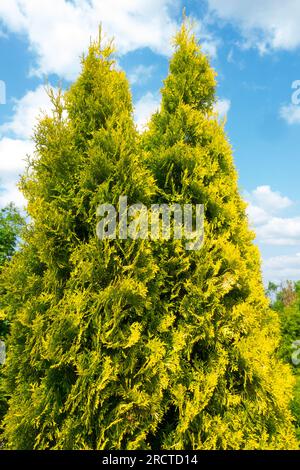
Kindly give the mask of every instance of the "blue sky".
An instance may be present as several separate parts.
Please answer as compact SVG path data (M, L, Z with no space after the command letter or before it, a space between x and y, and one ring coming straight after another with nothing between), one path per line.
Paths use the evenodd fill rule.
M300 103L292 99L292 84L300 78L300 2L296 0L191 0L187 1L173 0L110 0L1 0L0 5L0 195L0 207L12 200L21 207L24 203L16 187L16 182L24 167L24 156L32 151L31 133L34 122L41 109L47 111L50 103L43 88L46 80L54 86L61 82L66 88L79 72L79 55L87 49L91 37L96 37L100 21L108 37L114 36L118 52L118 63L127 73L131 83L135 106L135 118L138 126L142 129L150 115L160 104L159 90L166 75L171 52L170 39L181 23L183 6L195 22L195 30L203 49L209 56L212 64L218 73L217 108L221 117L227 115L226 130L233 148L235 161L239 174L240 188L249 204L249 218L257 234L257 242L262 252L264 280L300 279L300 157L299 153ZM5 104L3 89L4 83L6 87Z

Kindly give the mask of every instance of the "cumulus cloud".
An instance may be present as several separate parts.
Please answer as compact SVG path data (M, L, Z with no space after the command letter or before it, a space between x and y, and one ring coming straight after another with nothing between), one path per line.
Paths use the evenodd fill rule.
M264 257L262 263L264 278L266 282L270 280L274 282L280 282L288 279L293 280L300 279L300 252L296 251L296 254L269 256L271 252L281 250L287 251L296 250L300 250L300 216L293 217L285 215L284 211L294 205L294 202L277 191L273 191L269 185L264 185L258 187L251 192L245 194L245 198L248 203L247 211L250 223L255 231L257 240L263 251L267 248L268 257Z
M204 21L200 21L195 17L191 17L193 25L193 29L196 35L199 39L199 43L201 47L202 52L207 55L210 59L214 59L217 55L217 49L220 43L220 39L215 38L208 30L205 18Z
M71 1L63 0L12 0L0 3L0 20L4 29L14 33L21 33L27 38L31 51L35 52L37 60L32 72L38 75L54 73L72 81L79 71L79 58L89 45L91 37L97 38L99 24L102 23L105 31L109 36L115 36L118 53L123 54L140 48L147 47L160 54L169 55L171 50L170 41L178 26L176 20L172 17L177 11L180 4L180 0L153 0L149 2L142 2L138 0L114 0L113 4L109 6L106 0L75 0Z
M249 219L253 225L255 227L259 226L268 222L270 216L266 211L266 210L250 202L247 208L247 211Z
M0 126L0 134L6 134L11 133L16 136L23 139L29 139L32 134L34 126L39 116L43 113L49 113L52 107L50 99L46 91L44 86L39 86L36 90L27 92L20 100L15 100L12 119L6 123Z
M300 271L300 254L299 252L292 256L290 255L278 256L272 257L267 260L265 264L266 268L276 268L280 270L293 267L294 268L298 268Z
M26 201L23 195L18 189L17 185L15 181L8 181L10 182L6 182L4 191L0 186L0 207L4 207L13 202L18 208L23 209L26 205Z
M231 105L231 101L228 99L219 99L216 103L214 107L215 113L216 111L221 119L225 117L228 113L230 109Z
M300 31L299 27L300 7L300 2L297 0L287 0L284 2L281 0L225 0L207 0L211 11L224 21L231 22L239 28L245 39L245 45L257 47L263 53L271 49L292 50L300 46Z
M300 105L290 104L288 105L283 105L280 109L279 113L281 118L285 120L289 125L298 124L300 124Z
M266 279L272 279L273 282L279 283L283 281L290 280L300 280L300 253L298 252L292 255L288 255L274 256L269 258L264 261L263 266L264 275Z
M272 190L270 186L266 185L258 187L250 193L246 193L245 196L248 203L247 213L251 224L254 228L259 242L268 245L281 245L290 246L300 244L300 217L285 217L281 214L283 210L289 208L294 203L287 197L282 195L278 192Z
M278 191L273 191L269 185L265 185L257 187L250 196L251 200L255 202L261 208L272 213L277 212L288 207L292 205L292 201L287 197L281 195Z
M135 103L134 112L134 116L137 127L141 132L144 129L148 122L152 114L159 109L160 105L160 99L159 95L149 92L143 96Z
M18 207L23 207L25 203L24 198L17 188L17 184L20 174L22 174L26 165L26 156L32 154L33 150L33 142L29 140L13 139L5 137L0 140L0 173L1 177L0 184L0 207L4 206L10 202L14 202Z
M200 40L200 44L202 52L207 55L210 59L212 59L216 58L217 54L218 41L217 41L212 38L208 38L210 39L204 39Z
M290 218L284 217L271 217L266 223L262 224L256 228L256 233L257 237L262 243L270 245L285 246L293 246L300 245L300 217L294 217Z
M33 148L33 144L30 140L13 139L5 137L0 140L0 169L1 179L3 179L6 175L15 174L23 171L25 167L25 155L31 153Z
M130 72L128 77L131 84L140 84L138 85L144 84L152 77L155 67L152 65L146 66L142 65L138 65Z

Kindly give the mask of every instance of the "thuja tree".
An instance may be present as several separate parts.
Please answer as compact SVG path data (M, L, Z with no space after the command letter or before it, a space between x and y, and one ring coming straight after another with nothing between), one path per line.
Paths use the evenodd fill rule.
M12 395L5 421L5 436L9 449L98 449L197 448L217 449L291 448L294 441L288 403L292 382L288 368L276 360L274 352L278 341L277 317L269 311L262 287L258 254L248 229L244 205L239 196L230 147L212 112L214 96L214 75L194 40L183 27L176 41L176 50L164 89L161 112L154 116L148 133L139 140L133 124L131 99L124 74L114 66L110 47L91 46L78 79L64 97L52 95L54 109L53 116L42 119L35 131L36 152L22 183L32 223L24 236L24 243L7 270L3 281L6 291L3 301L5 313L12 322L7 361L7 390ZM117 205L120 195L126 195L129 203L203 203L205 207L205 244L199 252L186 250L185 240L99 240L96 234L97 208L102 202Z
M7 356L7 389L11 395L9 410L5 419L5 438L10 449L88 449L145 447L147 435L162 417L160 378L155 366L160 359L156 354L157 342L150 334L156 321L155 298L160 296L155 284L155 276L158 269L147 240L99 240L96 233L97 207L102 203L117 205L120 195L127 195L129 205L139 201L148 205L154 192L154 179L138 160L135 126L133 122L131 97L125 75L115 67L111 47L93 44L83 62L81 75L66 94L51 95L54 107L53 116L43 117L35 131L36 150L22 184L32 222L24 236L24 243L5 275L4 283L7 292L4 298L6 315L13 321Z
M175 52L170 64L169 74L163 85L161 110L152 117L149 128L141 140L147 164L154 176L158 187L155 200L166 204L202 203L205 208L205 243L200 251L186 251L183 242L172 241L156 244L155 255L158 260L159 272L164 281L155 313L167 327L167 332L156 336L160 349L160 367L167 379L163 381L165 414L153 436L153 445L166 448L233 449L284 449L296 446L289 408L292 382L289 369L276 358L276 350L280 339L278 317L269 308L269 303L264 294L258 249L253 245L253 233L249 230L244 203L239 195L237 177L231 150L224 129L213 112L215 97L215 75L188 26L184 25L175 40Z

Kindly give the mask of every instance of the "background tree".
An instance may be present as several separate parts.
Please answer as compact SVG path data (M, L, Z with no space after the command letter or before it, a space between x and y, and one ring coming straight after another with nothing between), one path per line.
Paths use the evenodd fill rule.
M15 251L17 240L20 234L20 231L23 225L23 220L19 212L16 207L12 203L6 207L0 209L0 266L3 266L6 261L10 259Z
M279 351L279 355L286 363L291 364L294 375L296 379L296 383L294 389L294 396L291 405L291 409L294 416L297 436L300 441L300 364L298 364L298 358L300 361L300 281L296 282L288 281L273 289L276 291L276 295L271 304L272 308L278 312L279 314L281 326L281 339ZM292 361L294 353L296 361Z
M0 209L0 275L1 277L1 272L4 268L5 263L9 261L15 251L17 243L23 224L23 220L19 212L13 204L11 204L6 207ZM0 363L0 433L2 433L1 421L7 409L7 397L3 385L2 365ZM9 328L8 320L7 322L1 309L1 287L0 290L0 341L4 346Z

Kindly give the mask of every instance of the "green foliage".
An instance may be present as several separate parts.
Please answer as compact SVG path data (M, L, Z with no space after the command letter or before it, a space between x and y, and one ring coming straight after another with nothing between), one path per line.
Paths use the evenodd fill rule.
M294 419L295 420L296 434L298 441L300 441L300 376L299 372L296 376L296 384L294 388L293 400L292 400L291 404L291 408Z
M160 270L164 273L165 285L156 310L160 317L169 311L173 318L170 340L164 343L178 345L173 362L179 365L173 374L169 374L169 384L166 391L173 420L161 427L160 446L177 448L234 449L288 448L295 446L289 408L293 382L288 367L276 359L275 353L279 340L279 325L277 316L269 309L262 285L259 254L252 242L253 234L249 231L244 204L238 192L237 177L233 162L231 149L222 126L218 122L213 112L214 94L214 74L187 27L183 26L176 39L176 50L170 64L170 73L164 84L161 110L152 117L149 131L142 137L142 148L146 150L145 159L157 182L160 202L171 203L179 202L202 203L205 207L205 243L200 252L186 252L178 241L156 247Z
M23 220L20 214L13 204L7 205L7 207L0 209L0 274L5 263L10 260L15 250L18 238L23 224ZM7 409L7 396L4 389L3 384L2 366L0 364L0 424ZM8 322L5 318L1 308L1 288L0 291L0 341L6 340L9 328ZM1 431L1 423L0 425L0 433Z
M278 312L279 312L281 327L281 339L279 351L279 356L287 363L292 365L292 369L296 379L296 383L294 389L294 394L291 406L292 412L294 417L298 440L300 440L300 365L293 364L292 355L300 346L293 346L293 343L300 340L300 281L296 282L289 281L280 286L274 285L273 292L276 292L276 296L272 303L272 308ZM300 359L300 354L298 356Z
M143 241L99 241L96 236L96 207L102 203L117 203L120 194L128 195L128 204L138 201L148 204L154 191L154 179L140 163L137 152L136 131L133 123L131 98L124 73L115 69L111 47L101 48L94 43L83 61L82 74L63 99L52 96L55 114L42 120L35 132L37 158L33 158L28 177L23 179L23 188L28 200L28 212L34 222L24 237L24 244L6 273L7 293L5 297L7 316L13 320L12 333L8 346L7 385L12 395L6 421L6 436L10 449L74 449L136 447L142 446L147 433L153 429L153 416L161 417L158 378L150 378L159 358L155 352L161 348L151 336L156 327L155 298L160 295L154 279L157 269L149 244ZM148 361L150 352L155 361ZM68 113L68 118L64 118L64 108Z
M7 205L7 207L0 209L0 268L5 262L5 261L9 260L14 253L17 241L23 222L22 218L20 214L13 204Z
M12 397L5 421L5 435L10 449L264 449L286 449L295 447L289 404L293 383L288 366L276 359L275 351L279 340L278 316L269 309L261 281L259 253L253 244L245 213L245 205L239 195L231 150L223 130L213 113L215 75L195 41L184 25L176 39L176 49L162 93L162 109L152 119L149 131L139 139L133 123L131 98L126 78L114 65L111 48L93 44L83 62L82 74L65 95L52 96L54 116L43 118L35 131L36 155L22 184L32 222L25 235L22 249L17 253L4 276L5 295L3 300L6 315L12 322L12 332L8 343L7 388ZM128 204L141 202L147 205L160 202L201 203L205 205L206 227L205 245L200 252L186 251L184 240L153 241L143 240L98 240L95 232L97 206L102 203L117 203L120 195L128 195Z

